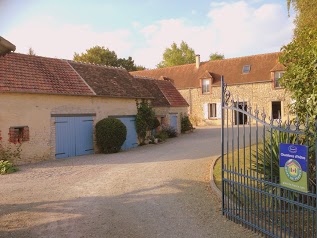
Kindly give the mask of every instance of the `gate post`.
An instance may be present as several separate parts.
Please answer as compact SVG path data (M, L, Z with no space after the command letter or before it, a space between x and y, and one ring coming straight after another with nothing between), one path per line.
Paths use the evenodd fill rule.
M225 195L224 186L224 108L225 104L224 100L224 86L225 88L224 81L224 77L222 74L221 79L221 166L222 188L222 215L224 215L224 193Z

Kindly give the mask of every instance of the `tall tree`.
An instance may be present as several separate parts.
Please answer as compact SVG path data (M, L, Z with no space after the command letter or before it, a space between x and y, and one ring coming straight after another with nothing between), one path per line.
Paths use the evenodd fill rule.
M87 49L85 53L83 53L79 54L75 52L74 55L73 60L79 62L91 63L110 66L118 67L122 67L129 71L133 71L137 70L137 66L134 64L134 60L130 57L126 58L118 58L116 53L115 52L103 47L99 46L94 46L93 48Z
M211 53L209 57L209 59L210 61L215 60L220 60L225 59L225 58L223 54L220 54L217 52L213 53Z
M191 48L190 48L186 42L182 41L179 48L175 42L172 44L170 48L166 48L164 53L163 54L163 60L156 66L159 68L174 66L179 65L194 63L195 61L195 51Z
M309 119L313 124L314 118L317 114L317 23L316 19L317 13L317 0L288 0L288 4L292 3L293 6L296 13L294 34L292 42L282 48L282 55L280 56L280 60L286 67L286 71L281 80L281 84L290 92L294 102L291 107L299 116L302 122L304 122L308 113Z

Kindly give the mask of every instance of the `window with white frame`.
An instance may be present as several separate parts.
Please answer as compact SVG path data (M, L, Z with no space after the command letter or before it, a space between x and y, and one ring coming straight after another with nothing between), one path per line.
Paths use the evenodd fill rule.
M210 93L210 79L202 79L202 93L205 94Z
M203 105L203 109L204 119L208 120L209 119L220 119L221 117L221 103L206 103L204 104Z
M278 88L282 87L280 86L280 82L279 82L281 77L283 76L284 72L285 71L278 71L274 72L274 88Z
M251 65L244 65L242 71L244 74L249 73L251 69Z
M211 118L217 118L217 104L215 103L210 103L209 106L209 112L208 117Z

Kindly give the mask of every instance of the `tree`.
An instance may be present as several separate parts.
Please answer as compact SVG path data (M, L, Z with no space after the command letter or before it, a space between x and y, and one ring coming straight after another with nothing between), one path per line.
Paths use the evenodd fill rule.
M122 67L129 71L136 71L138 67L134 64L134 60L129 56L127 59L123 58L118 58L116 53L115 52L103 47L99 46L95 46L91 48L86 50L86 53L83 53L79 54L75 52L74 55L73 60L79 62L91 63L95 64L111 66L118 67Z
M317 21L314 19L317 14L317 0L288 0L288 4L292 3L294 7L296 14L294 36L291 42L287 45L282 47L282 53L280 57L280 62L286 66L286 70L284 75L281 80L281 85L285 87L287 91L291 93L291 96L294 101L290 108L297 113L302 123L305 122L308 113L309 120L313 125L314 121L314 118L317 114Z
M166 48L164 53L163 54L163 60L156 66L159 68L174 66L179 65L194 63L195 61L195 51L191 48L190 48L186 42L182 41L179 48L175 42L172 44L170 48Z
M124 68L129 71L136 71L137 69L137 68L134 63L134 59L133 61L132 57L128 57L128 59L123 58L119 58L117 61L119 67L120 66Z
M103 47L97 46L95 46L85 51L87 52L79 55L78 53L74 53L74 57L73 60L75 61L87 63L91 63L103 65L114 66L118 66L117 60L118 61L116 53L114 51L110 51L108 48L106 49Z
M210 61L215 60L221 60L225 59L224 55L222 54L220 54L217 52L213 53L211 53L209 57L209 59Z
M36 56L36 54L32 47L30 47L28 51L28 55L32 55Z

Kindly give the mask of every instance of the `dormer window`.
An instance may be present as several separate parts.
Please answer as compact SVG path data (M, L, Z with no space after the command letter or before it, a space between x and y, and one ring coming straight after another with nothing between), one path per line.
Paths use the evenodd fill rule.
M202 94L209 94L210 92L210 79L202 79Z
M244 65L242 71L244 74L249 73L251 68L251 65Z
M274 88L281 88L280 82L279 82L281 77L283 76L284 72L285 71L278 71L274 72Z

